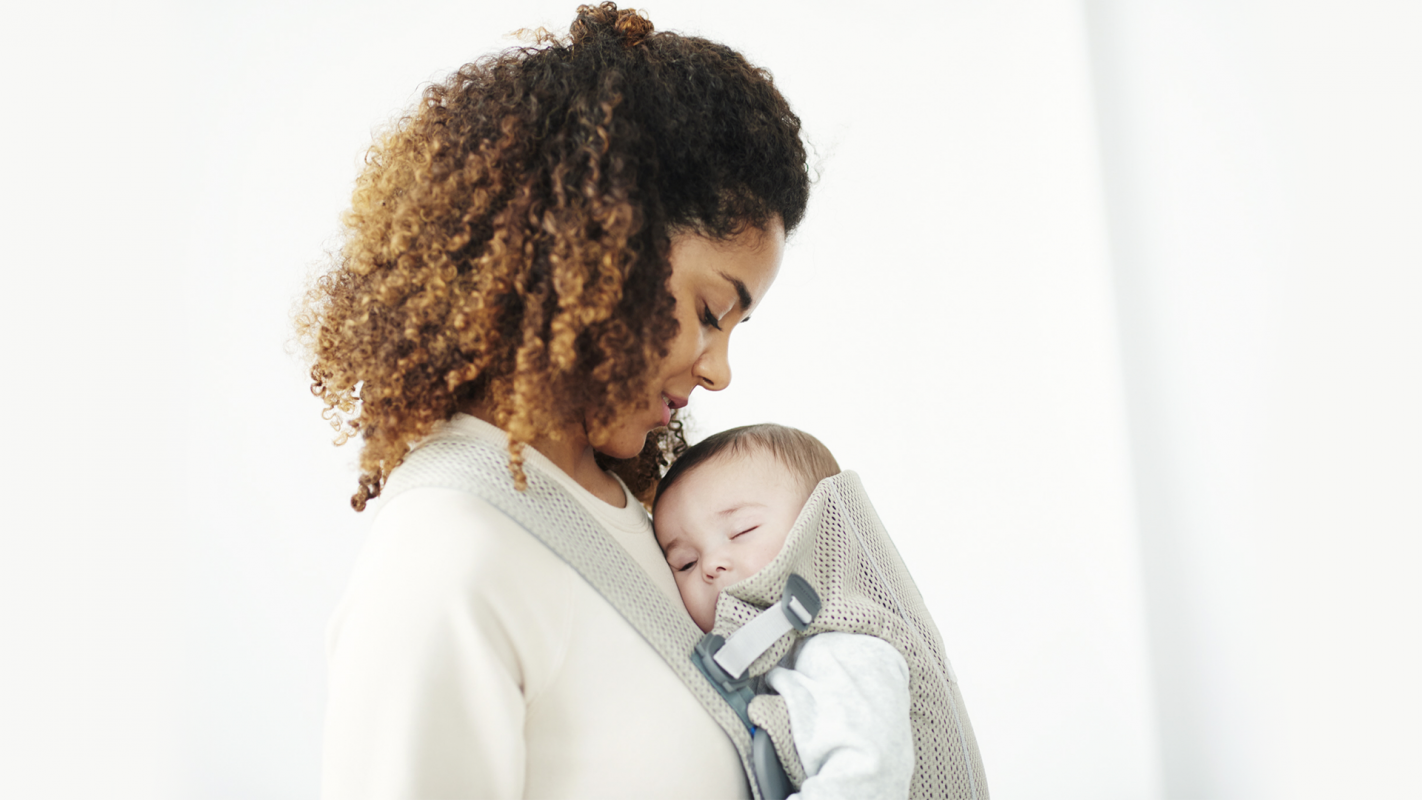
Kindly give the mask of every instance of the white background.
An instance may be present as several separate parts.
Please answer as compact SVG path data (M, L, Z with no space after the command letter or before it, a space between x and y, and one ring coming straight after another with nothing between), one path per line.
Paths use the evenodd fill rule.
M1422 19L1412 3L954 1L929 4L648 3L655 25L725 41L769 69L804 120L822 175L769 300L732 342L733 388L692 402L697 434L766 419L818 434L864 480L931 604L961 681L995 798L1400 798L1419 796L1422 524L1422 155ZM291 306L329 247L370 132L413 102L421 85L484 53L516 44L504 34L521 27L567 28L574 3L135 4L10 9L0 39L3 175L3 419L8 420L0 570L0 794L7 797L284 798L316 794L323 695L322 634L367 524L349 509L355 449L334 449L289 340Z

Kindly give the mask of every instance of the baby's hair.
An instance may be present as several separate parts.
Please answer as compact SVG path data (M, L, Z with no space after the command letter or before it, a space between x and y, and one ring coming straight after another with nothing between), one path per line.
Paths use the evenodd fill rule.
M812 435L791 427L769 423L763 423L729 429L715 434L690 447L676 459L657 486L653 507L663 494L680 479L700 465L712 460L723 454L743 455L759 451L767 451L799 477L809 491L823 479L838 474L841 470L833 455L825 445Z

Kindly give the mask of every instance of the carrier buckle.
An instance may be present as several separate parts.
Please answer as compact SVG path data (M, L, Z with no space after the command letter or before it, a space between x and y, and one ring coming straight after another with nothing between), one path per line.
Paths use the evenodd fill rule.
M820 610L821 601L814 589L800 575L792 573L788 577L780 602L764 611L739 629L718 649L713 651L714 660L731 678L740 678L754 661L790 630L804 631Z

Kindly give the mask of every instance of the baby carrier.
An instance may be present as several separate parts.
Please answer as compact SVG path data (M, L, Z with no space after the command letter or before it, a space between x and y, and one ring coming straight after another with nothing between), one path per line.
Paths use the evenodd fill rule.
M936 632L908 575L867 501L856 476L849 472L822 482L803 511L783 551L770 567L783 569L773 592L759 581L771 568L737 585L718 604L715 630L705 637L573 497L532 463L524 462L528 480L526 492L515 490L508 472L508 451L480 439L436 435L413 450L393 474L383 494L387 499L416 487L458 489L483 499L521 525L579 573L647 640L729 737L739 753L755 800L777 800L787 788L775 778L798 786L804 775L790 737L785 703L773 695L738 695L707 679L702 655L715 659L707 645L760 615L763 609L780 600L791 567L821 585L801 596L823 598L822 608L802 608L812 619L799 630L778 635L738 679L758 678L789 652L795 637L830 630L879 634L899 648L910 666L913 723L918 757L911 793L912 797L987 798L976 745ZM825 581L834 571L827 560L817 572L813 555L814 526L809 520L854 520L874 533L843 523L837 530L854 542L869 559L882 566L884 580L868 581L887 605L862 602L861 582ZM921 725L940 749L934 758L925 759ZM857 494L863 504L845 505L842 486ZM759 747L753 747L752 724L759 724ZM953 732L936 723L951 716ZM894 616L887 609L900 607L905 614ZM809 562L793 555L810 552Z
M776 694L755 694L765 674L785 659L798 639L829 631L872 635L891 643L910 667L910 717L917 756L909 797L986 800L988 794L976 742L937 630L910 575L882 525L855 472L843 472L820 482L801 512L777 557L757 574L726 589L718 602L713 630L699 641L692 658L755 733L753 760L760 789L773 800L800 786L806 777L793 742L786 702ZM782 777L767 751L771 744L784 772Z

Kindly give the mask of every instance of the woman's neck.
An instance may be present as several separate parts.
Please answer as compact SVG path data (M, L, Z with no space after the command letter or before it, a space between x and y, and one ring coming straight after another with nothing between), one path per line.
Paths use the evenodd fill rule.
M589 444L586 432L582 426L569 426L557 440L546 437L536 439L528 444L598 499L621 509L626 506L626 495L620 483L597 465L594 448ZM472 404L461 411L491 424L497 425L491 413L480 404Z

